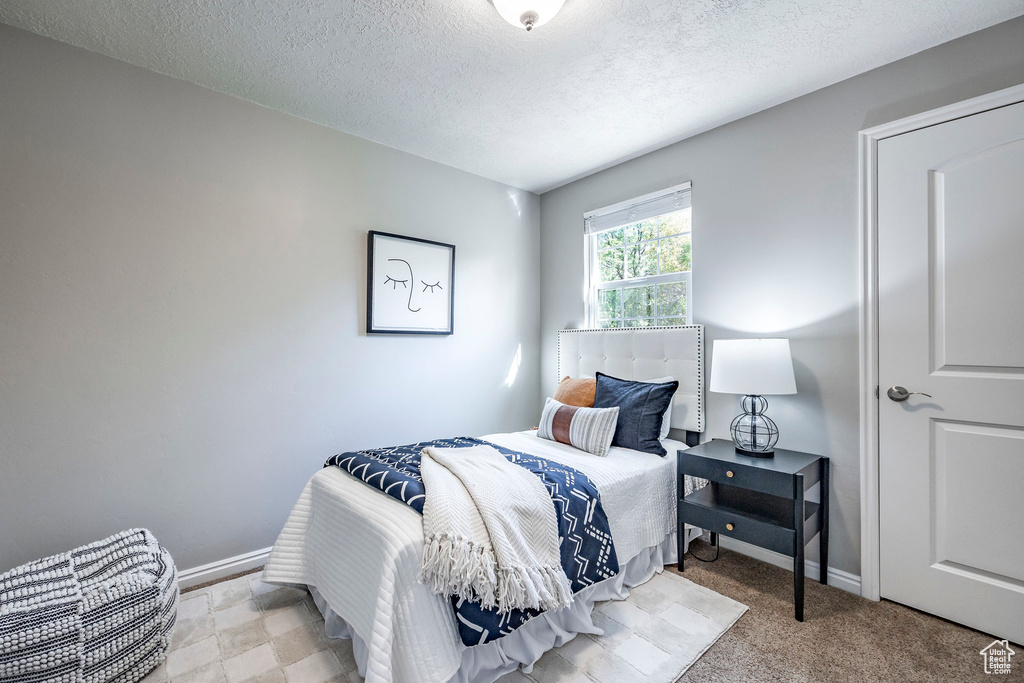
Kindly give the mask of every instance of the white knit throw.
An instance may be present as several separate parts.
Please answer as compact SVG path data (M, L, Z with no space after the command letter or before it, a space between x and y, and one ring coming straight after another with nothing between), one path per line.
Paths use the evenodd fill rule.
M555 509L546 488L535 474L509 461L491 446L481 445L462 448L424 448L421 455L421 471L426 495L423 511L425 545L421 578L438 594L459 596L505 613L514 609L558 609L568 605L573 598L570 583L560 564L559 539Z

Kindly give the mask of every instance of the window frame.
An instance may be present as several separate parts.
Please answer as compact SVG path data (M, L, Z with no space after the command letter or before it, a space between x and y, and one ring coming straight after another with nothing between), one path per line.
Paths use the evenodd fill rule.
M683 326L691 324L693 295L692 284L692 202L686 206L675 208L668 207L664 210L630 222L614 225L598 231L585 230L584 241L584 296L586 325L593 329L601 329L599 294L603 290L624 289L630 287L682 282L685 289L685 316L670 316L684 318ZM630 278L606 282L596 282L600 272L599 253L597 235L609 230L680 211L691 208L691 270ZM586 227L591 219L622 211L634 212L639 205L662 201L685 194L686 200L690 200L691 184L689 182L583 214ZM657 243L672 236L660 236L639 242ZM626 326L625 311L620 308L623 315L619 319ZM655 327L659 318L655 309ZM659 247L659 271L661 255Z

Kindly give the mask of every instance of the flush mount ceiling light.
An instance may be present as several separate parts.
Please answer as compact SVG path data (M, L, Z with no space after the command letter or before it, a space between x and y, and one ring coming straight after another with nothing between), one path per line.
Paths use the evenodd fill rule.
M555 16L566 0L492 0L494 6L502 17L512 25L524 28L528 31L545 23Z

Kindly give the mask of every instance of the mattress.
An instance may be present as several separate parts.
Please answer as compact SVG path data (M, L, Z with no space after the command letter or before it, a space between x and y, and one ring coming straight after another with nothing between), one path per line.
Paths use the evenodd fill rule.
M263 574L264 582L314 586L320 600L347 624L366 649L365 675L367 683L442 683L453 678L462 661L465 648L458 635L450 602L417 581L423 548L422 518L415 510L333 466L319 471L308 481L274 547ZM668 458L615 447L603 458L584 453L570 446L538 438L535 431L485 435L484 440L568 465L586 474L598 487L619 558L622 563L662 544L675 528L675 450L687 448L681 441L663 440Z

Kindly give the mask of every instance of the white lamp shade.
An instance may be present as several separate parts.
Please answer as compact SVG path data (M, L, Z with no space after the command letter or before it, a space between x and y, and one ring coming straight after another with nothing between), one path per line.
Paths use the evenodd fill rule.
M710 391L718 393L761 395L795 394L796 390L789 339L741 339L737 340L714 340L711 367Z
M564 4L565 0L492 0L494 6L501 16L511 24L520 28L524 28L522 21L523 15L529 12L535 13L538 17L533 26L535 28L544 24L554 17Z

